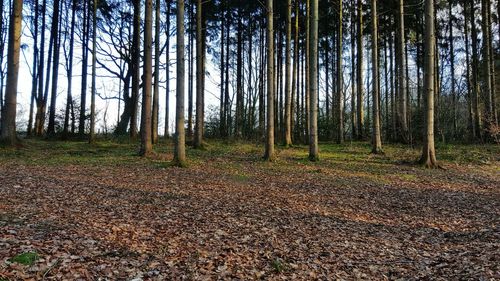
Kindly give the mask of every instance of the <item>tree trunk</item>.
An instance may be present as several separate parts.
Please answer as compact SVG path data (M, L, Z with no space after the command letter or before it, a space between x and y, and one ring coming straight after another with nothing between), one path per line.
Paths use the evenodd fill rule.
M225 23L226 25L225 18L225 12L223 11L221 15L221 29L220 42L221 40L220 47L220 98L219 129L219 133L220 137L224 137L225 125L225 119L226 121L225 115L224 92L224 88L225 60L225 53L224 55L225 47Z
M185 34L184 21L184 0L177 0L177 65L176 88L176 132L175 139L174 160L174 164L178 166L184 166L186 161L185 146L184 112L185 78L185 61L184 52L185 47L184 38Z
M70 114L71 106L73 102L72 93L72 87L73 65L74 41L75 26L76 14L76 0L73 0L72 3L71 29L70 34L69 51L68 60L69 58L68 67L68 79L67 83L68 83L66 103L65 116L63 131L63 134L67 136L69 129Z
M157 144L158 140L159 112L159 99L160 91L159 93L160 71L160 6L161 0L156 0L155 5L155 33L154 48L155 52L154 75L154 91L152 103L152 110L151 133L152 133L151 138L153 144Z
M380 87L379 74L378 39L378 26L377 5L377 0L372 0L372 88L373 86L372 102L373 112L372 153L376 154L383 153L382 148L381 136L380 127L380 113L379 106L380 102L379 91Z
M55 133L55 122L57 91L58 83L59 61L60 40L59 27L60 11L59 6L59 1L55 1L54 3L53 18L51 32L51 37L53 37L53 42L54 46L53 53L53 60L52 82L51 95L49 115L49 119L47 131L48 136L53 136Z
M363 15L362 0L358 0L358 7L357 11L358 15L357 38L357 58L358 62L357 67L357 125L357 140L363 140L364 124L364 116L363 101L364 97L363 84L363 46Z
M170 102L170 26L171 0L166 0L167 12L166 35L166 91L166 95L165 97L166 101L165 114L165 118L164 137L166 138L170 136L169 126Z
M472 88L473 87L471 73L470 57L469 24L469 20L470 16L469 15L470 11L469 7L466 2L463 7L464 19L465 55L466 55L466 75L467 95L468 117L468 124L469 134L470 140L474 140L476 137L476 131L477 131L475 118L476 119L475 113L473 109L474 104L473 100L474 98Z
M7 80L5 98L5 104L3 108L0 130L0 141L7 143L5 144L13 145L17 142L16 129L17 92L19 67L19 62L21 39L21 30L22 12L23 0L14 0L10 17L7 62Z
M151 102L152 92L152 72L153 68L152 61L153 48L152 43L152 19L153 5L152 0L145 0L145 7L144 42L144 59L143 74L144 78L143 85L143 93L141 117L141 141L140 156L149 156L152 152L152 111L151 107L152 101Z
M287 0L286 28L286 37L285 50L286 54L285 68L285 122L285 146L288 147L292 145L292 113L291 106L292 102L291 83L292 85L291 78L291 41L291 19L292 5L291 0Z
M267 0L267 41L267 133L265 151L264 159L270 161L274 160L274 31L273 8L273 0Z
M243 25L241 16L240 14L238 18L237 33L237 63L236 68L237 66L236 83L236 110L235 115L236 113L235 120L236 126L235 131L235 135L238 139L242 136L243 116L243 76L243 30Z
M80 105L79 128L79 132L80 138L84 138L83 137L85 133L86 109L87 83L88 64L88 60L89 28L89 9L88 5L89 1L83 1L83 27L82 31L83 35L82 44L82 71L81 88ZM43 31L42 36L43 38Z
M458 130L457 119L457 104L458 100L456 91L455 68L455 60L454 45L453 22L452 2L450 0L449 5L449 10L448 8L449 14L448 13L449 20L449 34L450 64L451 85L452 105L453 138L457 137Z
M424 85L426 104L424 139L424 143L422 155L420 161L421 164L428 168L434 168L438 167L436 157L434 143L434 94L435 86L434 84L435 80L434 75L435 65L434 61L435 57L435 48L434 11L434 0L425 0L425 53L424 76Z
M310 39L308 43L310 51L309 62L310 67L309 80L310 99L309 112L309 151L309 161L319 161L318 136L318 86L317 82L318 70L318 23L319 19L318 12L318 0L311 0L310 23Z
M189 43L187 47L188 49L188 106L187 135L188 139L192 139L193 133L193 89L194 81L193 76L194 68L193 63L194 65L194 59L193 52L194 42L193 38L194 38L192 30L194 29L193 26L195 20L194 17L194 5L192 1L188 7L189 26L188 31L188 37Z
M96 54L97 48L97 12L98 0L93 0L93 9L92 44L92 69L91 88L92 86L91 93L91 103L90 122L90 126L89 143L91 144L95 143L96 139L95 132L96 114L95 110L96 104L95 100L96 96L96 62L97 52Z
M406 64L407 64L404 51L405 45L405 32L404 11L404 7L403 0L398 0L398 17L397 21L398 27L397 29L396 56L397 73L398 81L397 105L398 104L397 116L399 131L399 140L405 144L409 143L409 132L407 120L407 106L406 93L407 89L406 72Z
M476 138L480 139L482 138L481 115L479 95L479 82L478 76L479 70L478 47L478 36L475 21L475 10L474 1L470 1L471 29L472 68L472 78L471 76L472 84L472 105L475 118Z
M38 30L39 8L39 4L38 0L34 0L33 7L35 14L34 19L32 22L32 27L34 30L33 36L34 36L33 60L32 69L33 67L32 80L32 85L30 105L29 114L29 118L27 130L27 137L31 137L32 133L33 123L33 119L34 103L36 98L37 90L37 76L38 54ZM3 17L3 2L0 6L0 12ZM2 98L0 94L0 112L1 108ZM0 56L3 56L3 52L0 52ZM3 86L0 82L0 87L4 88ZM2 40L2 37L0 37L0 40ZM2 36L1 33L0 31L0 36ZM2 65L0 61L0 66Z
M132 99L132 111L130 125L130 135L133 140L137 139L138 135L137 114L138 116L138 103L140 87L140 38L141 32L140 28L141 24L141 5L140 0L134 0L133 28L132 53L132 91L131 95Z
M355 67L356 63L356 53L355 55L356 47L356 43L355 39L356 31L355 16L356 8L354 0L351 0L351 27L350 32L351 32L350 36L351 44L351 139L355 139L357 136L357 126L356 99L356 87L355 83L356 75L356 71Z
M344 105L343 82L343 20L343 6L342 4L343 0L339 0L338 28L337 49L337 97L338 95L337 102L337 132L336 134L337 138L336 140L338 144L344 143Z
M197 4L196 15L197 18L196 23L196 113L194 143L194 148L201 148L203 145L203 130L204 124L203 120L204 114L203 115L204 107L204 84L203 86L204 80L205 69L204 62L204 54L203 41L205 40L203 36L203 10L202 5L203 5L202 0L197 0Z

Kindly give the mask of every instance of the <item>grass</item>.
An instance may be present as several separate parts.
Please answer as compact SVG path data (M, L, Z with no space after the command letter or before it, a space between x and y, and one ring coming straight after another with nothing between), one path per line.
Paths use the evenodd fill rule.
M382 165L390 165L396 163L414 163L420 155L420 149L397 144L388 144L384 146L385 156L375 156L370 154L370 144L363 142L349 142L339 145L328 143L320 143L320 162L314 163L308 160L308 150L306 145L296 145L288 149L277 145L277 159L272 163L261 161L263 152L263 144L239 141L229 141L207 140L202 150L187 148L188 165L201 165L208 159L226 159L233 160L227 165L221 162L221 167L231 169L234 164L240 161L253 161L258 165L266 165L280 169L287 169L298 164L310 167L327 167L338 166L341 162L344 167L356 171L363 171L378 174ZM47 165L51 166L68 165L110 166L119 164L134 165L150 165L157 168L163 169L172 167L171 161L173 152L173 144L171 140L163 140L154 148L159 156L152 159L144 159L138 156L139 143L111 140L102 140L93 145L80 141L51 141L30 139L23 141L22 145L14 148L0 147L0 162L13 162L34 165ZM500 146L491 144L483 145L438 144L436 149L439 162L446 164L487 164L500 160ZM235 180L247 180L246 176L235 174Z
M28 252L17 255L9 260L10 262L17 263L29 266L33 265L39 258L39 255L35 252Z

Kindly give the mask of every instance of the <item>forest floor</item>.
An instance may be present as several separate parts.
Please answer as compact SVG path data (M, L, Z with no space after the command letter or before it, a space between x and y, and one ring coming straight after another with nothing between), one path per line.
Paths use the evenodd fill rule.
M483 280L500 278L500 146L439 145L436 152L445 169L427 170L412 164L420 150L394 145L385 146L385 156L369 155L370 147L364 143L347 143L343 145L321 144L321 162L307 162L307 147L299 146L289 149L278 148L278 159L270 164L261 160L262 146L248 143L208 142L206 150L188 149L189 167L181 168L171 167L172 145L160 144L155 159L142 159L136 155L137 145L104 141L92 146L82 142L53 142L26 140L22 146L14 149L0 148L0 280L60 279L105 280L155 280L262 279L266 280L403 279Z

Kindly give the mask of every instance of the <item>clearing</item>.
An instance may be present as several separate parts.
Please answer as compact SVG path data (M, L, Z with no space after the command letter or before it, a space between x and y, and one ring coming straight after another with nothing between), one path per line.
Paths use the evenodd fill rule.
M146 160L136 156L137 144L102 141L94 146L79 142L50 142L27 139L22 147L15 149L0 148L0 280L35 279L103 279L141 280L272 279L428 279L500 279L500 146L441 145L437 147L438 158L447 170L426 170L408 163L418 158L419 150L396 145L385 145L386 156L369 156L370 146L364 143L348 143L344 145L321 144L321 162L307 162L307 147L301 146L286 150L278 148L278 160L272 163L262 162L263 146L247 143L209 142L206 151L188 150L189 168L177 168L170 165L172 143L158 145L158 158Z

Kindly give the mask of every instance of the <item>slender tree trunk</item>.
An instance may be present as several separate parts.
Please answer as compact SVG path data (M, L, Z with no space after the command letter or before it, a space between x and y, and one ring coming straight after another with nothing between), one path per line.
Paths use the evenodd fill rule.
M47 130L47 134L52 137L55 133L55 120L56 108L57 90L58 84L59 62L60 41L59 26L59 20L60 16L59 1L55 1L54 5L52 27L51 32L53 37L53 41L54 47L53 51L53 56L54 64L53 62L52 80L51 97L49 115L49 121Z
M310 94L311 93L310 86L310 46L309 42L311 41L311 27L310 29L311 21L310 0L306 0L306 24L305 55L305 105L304 114L306 126L305 130L305 144L309 144L310 139L309 134L311 125L310 124Z
M310 97L309 114L310 123L309 128L309 161L319 161L318 136L318 86L317 82L318 70L318 23L319 19L318 14L318 0L311 0L310 27L310 39L308 43L310 51L309 62L310 65L309 82Z
M174 164L180 166L184 166L186 161L185 146L184 112L185 78L185 59L184 54L185 48L184 37L185 33L184 26L184 0L177 0L177 58L176 97L176 132L175 139L174 160Z
M133 140L137 139L138 135L138 126L137 122L138 116L138 103L140 87L140 39L141 33L140 29L141 21L141 5L140 0L134 0L133 28L132 51L132 91L131 95L132 99L132 111L130 125L130 136Z
M35 14L34 19L31 26L35 29L33 34L34 38L33 66L32 64L33 71L32 80L32 86L30 106L29 114L29 118L27 132L27 137L31 137L32 133L33 123L33 119L34 103L36 99L37 93L37 86L38 78L37 80L38 50L38 30L39 8L39 4L38 0L34 0L33 6ZM3 17L3 3L0 4L1 7L0 12ZM1 100L2 98L0 94L0 112L1 110ZM0 40L2 40L2 35L0 31ZM3 52L0 52L0 56L3 56ZM0 82L0 87L3 88L3 86ZM0 67L2 65L0 61Z
M468 122L469 136L472 141L476 138L476 131L477 131L475 119L476 119L473 108L473 100L472 87L471 67L470 63L471 61L470 57L469 24L469 20L470 16L469 15L470 11L469 7L466 2L463 7L464 19L465 55L466 55L466 77L467 93L468 117Z
M453 22L452 2L450 0L449 7L449 34L450 64L451 84L452 106L452 110L453 132L453 138L457 137L458 130L457 117L457 104L458 100L456 91L455 68L455 60L454 45Z
M343 77L343 6L342 4L343 0L339 0L338 25L337 51L337 90L338 94L337 105L337 138L336 142L340 144L344 142L344 110Z
M355 42L356 30L355 18L356 16L356 8L354 0L350 0L351 6L351 27L350 32L351 32L350 36L351 46L351 139L355 139L357 136L357 126L356 99L356 86L355 82L356 76L356 67L355 69L356 61L356 40Z
M273 0L267 0L267 30L267 89L267 133L265 151L264 159L270 161L274 159L274 31L273 8Z
M236 87L236 115L235 121L236 125L235 132L235 136L240 139L242 135L243 117L243 83L243 25L241 16L240 14L238 18L237 33L237 63L236 68L237 66L236 82L237 86Z
M17 142L16 129L17 90L19 67L19 62L21 39L21 30L22 12L23 0L14 0L10 17L7 62L7 80L5 98L5 104L3 108L2 117L0 125L0 141L13 145Z
M144 62L143 75L144 75L141 118L141 143L140 156L149 156L152 152L152 111L151 107L152 103L151 99L152 95L152 72L153 68L152 61L153 48L152 43L152 21L153 5L152 0L145 0L145 13L144 36Z
M293 96L292 98L291 86L293 83L291 80L291 50L291 38L292 20L291 16L292 10L292 5L291 0L287 0L286 28L285 59L285 122L285 146L288 147L292 145L292 107L291 107Z
M491 63L492 59L490 51L491 47L491 35L489 31L491 22L489 20L490 6L488 0L481 0L482 22L483 45L482 47L484 64L483 62L483 90L486 102L486 121L487 123L485 127L486 133L489 139L491 136L491 129L494 124L493 99L493 87L491 72Z
M396 54L397 60L396 60L398 80L398 84L397 103L398 105L397 116L399 131L399 140L404 143L409 143L409 132L407 120L407 107L406 92L407 88L406 65L407 64L404 51L405 47L405 33L404 10L404 5L403 0L398 0L398 7L399 9L397 22L398 26L397 31Z
M83 137L85 133L86 109L87 85L88 62L88 58L89 32L89 9L88 5L89 1L83 1L83 27L82 31L83 35L82 44L82 75L81 86L80 105L79 128L79 132L80 138L84 138Z
M203 41L205 40L203 36L203 10L202 5L203 5L202 0L197 0L197 4L196 15L197 18L196 23L196 113L194 143L194 148L201 148L203 145L203 130L204 124L203 120L204 114L203 115L204 107L204 84L203 86L204 80L205 69L204 62L204 54Z
M382 146L380 128L380 111L379 106L380 102L379 89L380 89L379 74L378 39L378 26L377 5L377 0L372 0L372 78L373 96L372 100L373 112L373 128L372 153L378 154L383 152L382 150Z
M5 46L4 33L4 1L0 1L0 66L3 65L4 51ZM4 86L4 75L3 71L0 71L0 119L3 111L4 99L4 90L3 92Z
M220 82L220 103L219 126L219 133L220 137L224 137L225 125L225 120L226 120L225 116L226 112L225 113L224 94L224 88L225 84L224 80L225 66L225 53L224 55L225 47L225 13L223 10L221 17L221 29L220 42L221 40L220 49Z
M478 75L479 71L478 48L478 36L475 21L475 10L474 1L470 1L470 10L471 20L470 18L471 26L471 32L472 66L472 73L471 77L472 85L472 105L474 113L475 119L476 134L476 138L480 139L482 138L481 115L480 105L479 98L479 82Z
M291 80L292 85L290 101L291 102L290 119L290 125L292 142L293 144L293 139L296 134L296 125L299 121L298 110L299 102L298 71L299 63L298 65L299 55L299 4L296 0L295 7L294 35L293 65L292 70L292 82ZM295 121L294 118L294 112L295 114Z
M154 91L152 103L152 113L151 130L152 134L151 138L153 144L157 144L159 139L158 135L159 117L159 98L160 94L159 90L160 74L160 6L161 0L156 0L155 5L155 31L154 50L155 54L154 73Z
M70 34L70 42L68 60L69 58L68 67L68 82L67 80L68 85L66 103L65 117L63 131L63 135L67 135L69 130L70 112L72 105L73 101L72 94L72 87L73 65L74 43L75 24L76 18L76 0L73 0L72 3L71 29Z
M437 163L434 142L434 94L435 86L433 85L435 81L434 76L435 65L434 61L435 57L435 46L434 13L434 0L425 0L425 53L424 76L424 86L426 103L426 111L425 118L426 124L424 132L424 143L422 155L420 162L428 168L434 168L438 166Z
M164 137L170 137L169 125L170 103L170 24L171 4L171 0L166 0L167 11L166 34L166 71L166 97L165 118Z
M188 29L188 37L189 43L187 47L188 49L188 106L187 135L188 139L192 139L193 135L193 89L194 81L193 76L194 68L193 63L194 65L194 58L193 54L194 44L193 27L195 19L194 18L194 0L188 7L189 26Z
M357 12L358 16L357 37L357 57L358 61L357 68L357 131L358 129L357 137L358 141L363 139L364 125L364 116L363 101L364 97L363 84L363 46L363 15L362 0L358 0L358 7Z
M90 122L90 126L89 143L91 144L95 143L96 139L95 133L96 113L95 107L96 107L95 101L96 95L96 62L97 52L96 54L97 48L97 12L98 0L93 0L93 7L92 40L92 73L91 88L92 86L91 95L91 103Z

